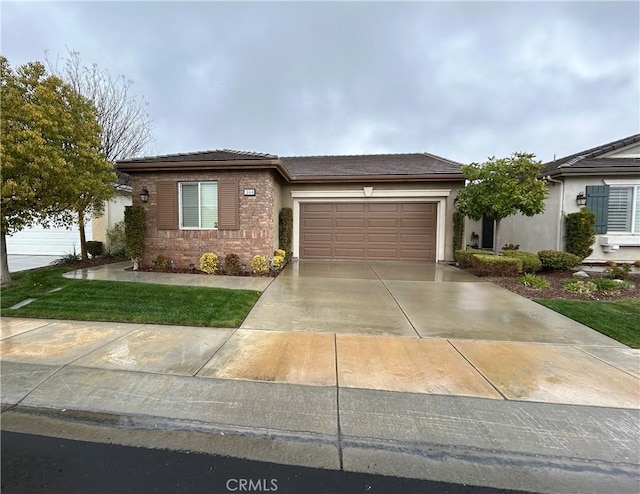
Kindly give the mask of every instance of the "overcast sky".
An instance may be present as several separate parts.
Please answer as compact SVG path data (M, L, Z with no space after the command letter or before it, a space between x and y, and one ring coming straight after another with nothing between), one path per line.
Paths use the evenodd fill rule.
M521 151L534 152L543 162L640 132L640 4L636 2L279 2L103 2L1 2L2 52L13 66L44 58L44 53L66 55L66 48L80 51L82 61L134 80L133 91L148 101L155 139L144 154L162 154L224 148L292 155L428 152L465 163Z

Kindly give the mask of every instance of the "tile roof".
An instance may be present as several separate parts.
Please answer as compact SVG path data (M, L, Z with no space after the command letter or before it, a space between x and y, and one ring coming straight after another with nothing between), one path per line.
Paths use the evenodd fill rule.
M239 151L223 149L176 154L142 157L119 161L117 164L119 169L129 172L140 169L158 166L165 169L173 163L200 167L208 162L256 161L256 167L267 166L276 166L282 175L291 180L310 180L319 179L334 180L374 177L378 180L384 180L386 176L398 179L415 177L421 180L433 176L439 176L443 179L452 178L462 178L461 164L429 153L311 156L278 157L272 154ZM246 162L237 166L248 166Z
M640 134L636 134L606 144L585 150L550 162L546 163L542 172L543 175L553 175L571 173L579 173L588 169L602 168L631 169L640 166L640 159L634 158L598 158L601 156L617 149L623 148L632 144L640 142Z
M426 153L407 153L405 154L341 155L329 156L306 156L282 157L281 160L294 178L314 177L381 176L388 175L393 176L412 175L461 174L461 164L444 158Z
M150 163L157 162L216 161L251 160L274 159L279 158L272 154L242 151L227 149L221 150L210 150L193 152L141 157L118 161L118 163L132 163L141 162Z

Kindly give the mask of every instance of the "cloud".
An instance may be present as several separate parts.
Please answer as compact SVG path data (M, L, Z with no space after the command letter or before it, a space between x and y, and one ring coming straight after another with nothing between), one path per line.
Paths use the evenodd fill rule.
M349 3L287 2L277 3L161 2L61 3L3 3L2 32L3 51L14 65L42 57L44 48L64 54L66 46L80 51L84 60L134 80L133 91L146 97L155 126L152 152L167 153L216 148L235 148L287 155L426 151L464 162L483 160L489 155L505 155L517 150L533 152L546 159L584 149L637 132L640 127L640 60L640 17L633 2L397 2Z

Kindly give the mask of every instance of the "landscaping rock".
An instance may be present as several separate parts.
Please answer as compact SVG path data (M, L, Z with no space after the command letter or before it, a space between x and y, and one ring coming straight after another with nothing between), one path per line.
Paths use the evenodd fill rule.
M580 278L587 278L591 277L584 271L581 270L574 273L573 272L573 277Z

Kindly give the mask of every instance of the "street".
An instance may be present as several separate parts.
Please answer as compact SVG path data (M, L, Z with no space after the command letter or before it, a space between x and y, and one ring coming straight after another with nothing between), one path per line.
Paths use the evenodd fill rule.
M221 456L139 448L77 441L2 431L2 474L1 489L4 494L34 493L92 493L203 493L212 494L236 492L265 492L319 494L383 493L423 494L492 494L514 492L506 490L338 471L308 468L245 460Z

